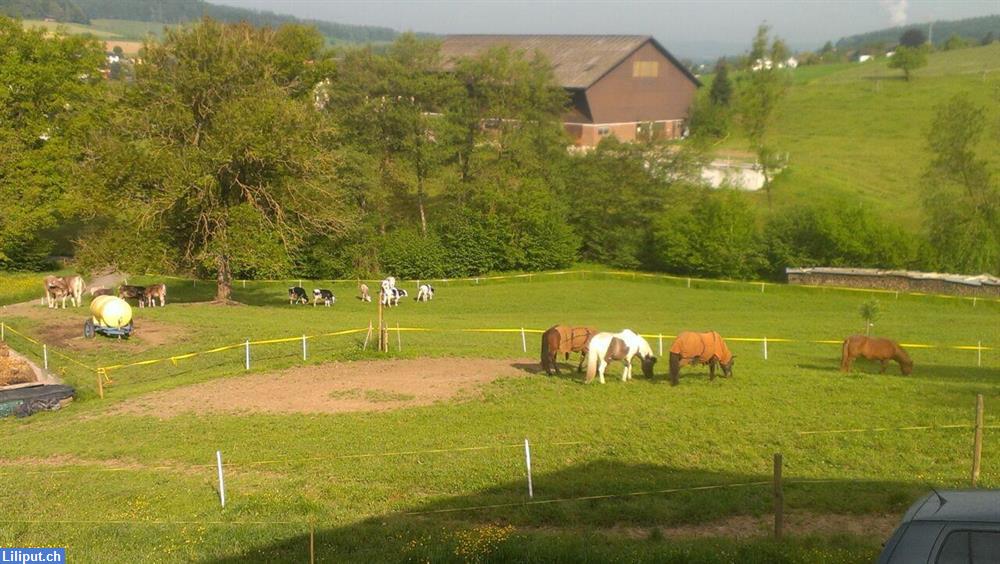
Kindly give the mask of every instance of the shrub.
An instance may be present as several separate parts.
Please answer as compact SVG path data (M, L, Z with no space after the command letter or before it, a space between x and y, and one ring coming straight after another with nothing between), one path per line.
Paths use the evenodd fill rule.
M753 210L746 194L733 190L713 190L702 188L691 194L687 191L672 199L676 203L658 217L653 237L654 265L669 272L710 277L737 278L753 278L766 268Z
M769 259L775 275L780 276L786 266L834 266L888 268L901 268L911 265L917 255L917 242L898 227L886 224L867 209L854 202L836 201L828 204L800 207L773 214L769 219L765 230Z

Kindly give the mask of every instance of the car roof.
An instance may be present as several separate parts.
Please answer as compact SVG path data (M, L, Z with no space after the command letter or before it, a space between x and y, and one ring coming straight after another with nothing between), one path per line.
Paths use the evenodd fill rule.
M938 493L933 492L928 494L913 504L903 518L903 522L918 521L958 521L1000 523L1000 490L943 490Z

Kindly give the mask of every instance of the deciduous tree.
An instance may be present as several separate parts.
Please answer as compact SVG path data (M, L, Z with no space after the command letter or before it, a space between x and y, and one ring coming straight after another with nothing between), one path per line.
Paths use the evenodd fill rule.
M177 246L186 264L202 266L216 273L218 301L229 301L233 271L272 272L280 269L308 233L342 231L351 221L335 176L336 154L325 150L333 133L330 123L312 106L310 76L322 42L301 28L255 28L246 24L222 24L207 19L195 26L168 30L162 41L146 43L143 64L137 65L135 81L110 122L106 142L98 144L94 167L106 181L107 196L125 216L125 224L134 224Z
M79 176L77 165L82 154L84 133L102 108L99 68L104 56L96 41L78 36L67 36L38 29L25 30L18 21L0 16L0 163L0 268L39 268L52 249L52 237L43 235L45 231L58 226L76 214L80 202L68 196Z
M927 65L927 52L926 48L921 46L913 47L900 46L896 50L895 55L890 59L889 68L899 69L903 70L905 79L909 81L913 71Z

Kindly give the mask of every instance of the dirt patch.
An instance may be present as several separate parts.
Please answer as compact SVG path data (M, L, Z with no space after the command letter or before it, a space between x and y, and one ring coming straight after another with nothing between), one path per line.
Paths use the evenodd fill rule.
M7 317L22 317L38 321L40 325L31 331L31 336L51 346L63 349L87 351L105 348L110 344L127 346L129 351L139 352L167 344L175 343L183 336L189 335L190 331L169 323L139 317L134 320L135 333L133 337L126 341L119 341L99 336L94 339L85 339L83 335L83 324L90 314L88 305L73 307L53 309L39 305L38 301L7 306L2 313Z
M15 356L12 356L9 347L4 343L0 343L0 387L16 384L21 384L33 382L37 380L35 373L27 362Z
M828 536L842 534L888 538L899 523L899 515L864 514L860 515L820 514L805 512L785 513L784 528L785 534L802 536L807 535ZM618 527L606 530L607 534L645 540L655 533L665 538L689 538L720 537L740 539L744 538L765 537L773 534L774 515L734 516L711 522L694 525L652 528Z
M522 368L524 361L514 362L508 360L447 358L431 359L343 362L289 369L276 373L232 377L150 394L123 402L110 412L171 417L186 413L224 413L255 412L278 413L329 413L367 411L381 411L434 403L440 401L475 397L481 386L502 377L526 376L527 372Z

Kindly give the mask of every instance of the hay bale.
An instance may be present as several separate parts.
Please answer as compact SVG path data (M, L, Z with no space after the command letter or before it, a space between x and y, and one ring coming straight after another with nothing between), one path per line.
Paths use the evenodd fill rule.
M15 384L28 383L36 381L35 375L28 363L18 358L11 356L9 348L5 343L0 343L0 386L5 386Z

